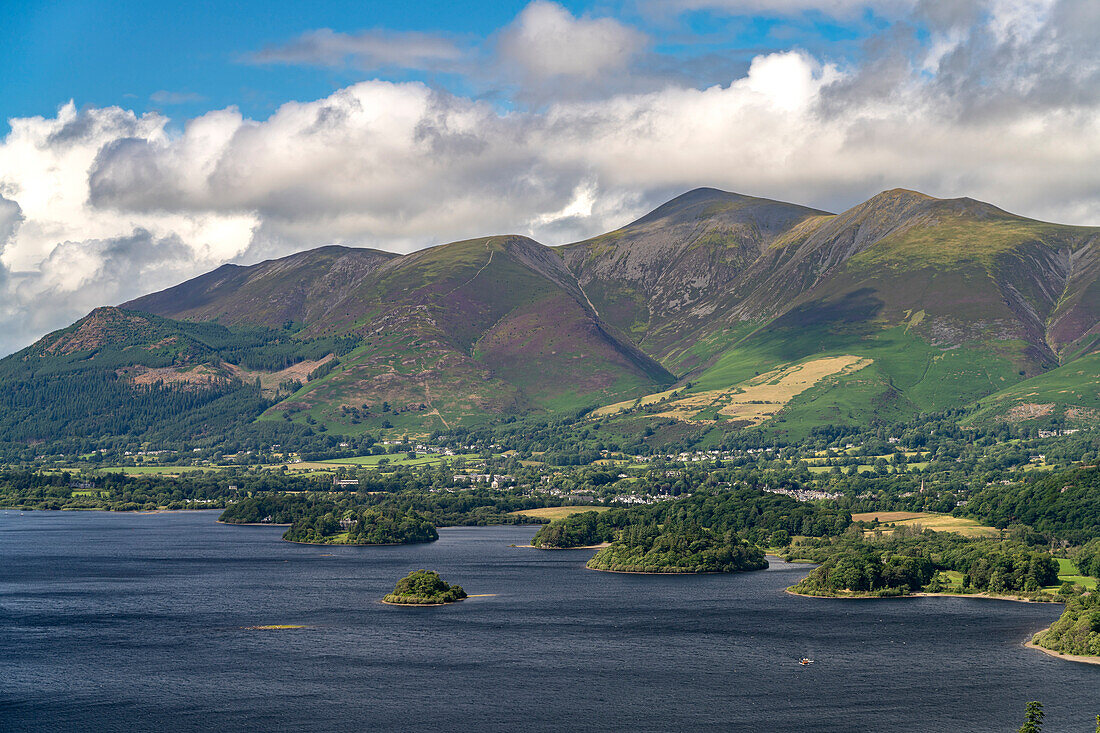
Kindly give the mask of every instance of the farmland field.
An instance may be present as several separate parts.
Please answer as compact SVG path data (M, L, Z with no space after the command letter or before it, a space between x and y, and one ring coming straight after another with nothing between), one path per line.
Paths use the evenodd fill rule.
M1059 568L1059 572L1058 579L1060 584L1064 582L1070 582L1084 587L1090 590L1097 590L1098 580L1093 577L1080 575L1078 570L1073 560L1062 558L1055 558ZM1056 590L1057 586L1051 588Z
M608 510L608 507L590 506L563 506L559 507L547 507L509 512L513 515L522 515L543 518L553 520L563 518L577 514L592 511L600 513Z
M871 364L872 360L850 355L843 355L820 358L781 367L725 388L685 393L673 390L652 394L635 401L621 402L601 408L591 414L596 417L606 416L640 406L660 403L660 411L653 416L686 421L735 420L757 425L775 415L792 399L828 376L855 372Z
M867 512L852 515L853 521L873 521L877 518L880 523L891 523L897 526L915 526L940 532L949 532L969 537L999 537L1000 531L995 528L982 525L974 520L948 515L923 512ZM884 527L882 532L890 532L892 528Z

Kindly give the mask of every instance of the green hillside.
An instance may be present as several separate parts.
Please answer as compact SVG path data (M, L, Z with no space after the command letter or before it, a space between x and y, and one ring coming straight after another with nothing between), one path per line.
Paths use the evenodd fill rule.
M1100 420L1100 353L1094 353L1079 358L1068 364L1052 370L1047 373L1003 389L984 397L973 406L975 412L963 422L968 423L1007 421L1018 423L1027 421L1068 427L1093 426Z
M229 328L218 324L182 322L148 314L114 308L99 308L73 325L51 334L0 363L0 442L38 442L63 439L92 440L120 436L168 439L213 439L233 427L248 424L268 406L292 390L318 365L348 352L355 344L355 337L301 338L292 332L259 327Z
M619 250L642 246L656 250L678 240L678 206L663 215L661 209L616 233L565 248L586 255L565 257L591 292L609 293L644 292L647 280L660 281L666 302L687 304L679 309L632 300L636 307L628 314L634 327L644 322L644 344L688 387L678 407L658 413L659 419L716 420L718 430L741 428L733 410L694 410L704 395L743 387L753 376L822 357L849 355L870 359L871 365L856 372L828 375L793 396L785 395L766 428L798 438L816 425L898 421L919 413L957 408L1047 372L1087 351L1100 323L1100 300L1096 292L1098 230L1032 221L970 199L940 200L901 189L886 192L837 216L788 208L788 216L769 232L757 228L721 239L696 238L692 247L713 249L712 259L735 247L758 246L759 256L734 268L710 268L710 277L724 276L704 296L694 293L688 280L621 266L636 254ZM735 208L746 211L741 197L726 193Z

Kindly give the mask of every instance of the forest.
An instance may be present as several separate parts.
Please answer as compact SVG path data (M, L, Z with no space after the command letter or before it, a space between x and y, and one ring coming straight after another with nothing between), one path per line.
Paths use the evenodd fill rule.
M768 565L762 549L743 540L732 529L724 532L703 526L691 520L675 519L659 527L656 523L637 523L626 526L608 547L600 549L586 565L591 569L618 572L649 573L690 573L731 572L763 569Z
M1100 595L1094 592L1085 593L1071 587L1061 591L1066 603L1064 613L1049 629L1037 634L1032 642L1049 650L1068 654L1094 656L1100 656Z
M1051 474L1035 481L1006 486L1002 485L988 486L971 497L963 513L990 523L998 527L1006 527L1012 524L1025 524L1046 535L1076 543L1084 543L1100 537L1100 470L1092 467Z
M1058 583L1058 566L1049 553L1021 542L967 537L928 530L911 532L900 526L888 535L866 535L856 527L838 537L800 540L786 551L786 557L819 563L802 582L793 587L794 592L810 595L901 595L922 590L930 592L987 592L998 594L1030 595L1038 600L1040 589ZM958 584L950 582L947 571L962 574Z
M430 542L439 538L436 528L426 517L413 513L402 513L392 510L367 509L356 512L348 512L341 515L331 512L319 515L308 514L297 518L283 536L286 541L310 544L391 545Z
M246 498L226 508L219 520L227 523L263 523L286 524L302 521L315 522L326 516L343 516L349 512L370 509L403 515L418 514L437 526L477 526L507 524L528 524L539 520L509 513L524 509L532 509L548 505L546 501L514 494L473 490L441 494L412 490L398 492L382 494L352 493L337 496L321 495L279 495Z
M614 509L601 514L585 513L557 520L540 529L531 542L537 547L556 548L579 547L611 541L619 530L632 525L664 524L671 522L691 522L721 533L732 531L740 534L753 544L785 546L793 535L820 536L843 532L851 523L850 513L824 503L800 502L791 497L762 492L753 488L717 489L702 491L674 502L664 502L627 509Z

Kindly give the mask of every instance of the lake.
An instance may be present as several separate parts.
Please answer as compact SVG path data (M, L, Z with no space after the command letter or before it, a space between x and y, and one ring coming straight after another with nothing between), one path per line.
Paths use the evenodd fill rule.
M444 731L694 731L1010 731L1019 728L1027 700L1041 699L1047 712L1045 731L1093 732L1100 707L1100 667L1066 662L1023 647L1021 642L1059 616L1061 606L946 598L851 601L799 598L782 593L810 567L773 561L769 570L743 574L678 577L599 573L583 568L592 551L540 551L507 546L528 543L536 527L447 528L432 544L395 547L309 547L281 542L283 528L219 526L216 512L133 514L0 511L0 730L7 731ZM378 603L400 577L417 568L434 569L472 594L495 594L440 608L398 608ZM300 630L248 631L243 626L305 624ZM804 655L817 661L804 668L796 662Z

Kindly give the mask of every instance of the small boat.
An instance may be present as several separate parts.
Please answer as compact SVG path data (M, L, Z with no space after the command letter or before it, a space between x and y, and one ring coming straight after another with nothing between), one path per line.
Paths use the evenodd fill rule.
M799 660L799 664L803 666L807 666L815 662L814 661L813 659L807 658L804 657Z

